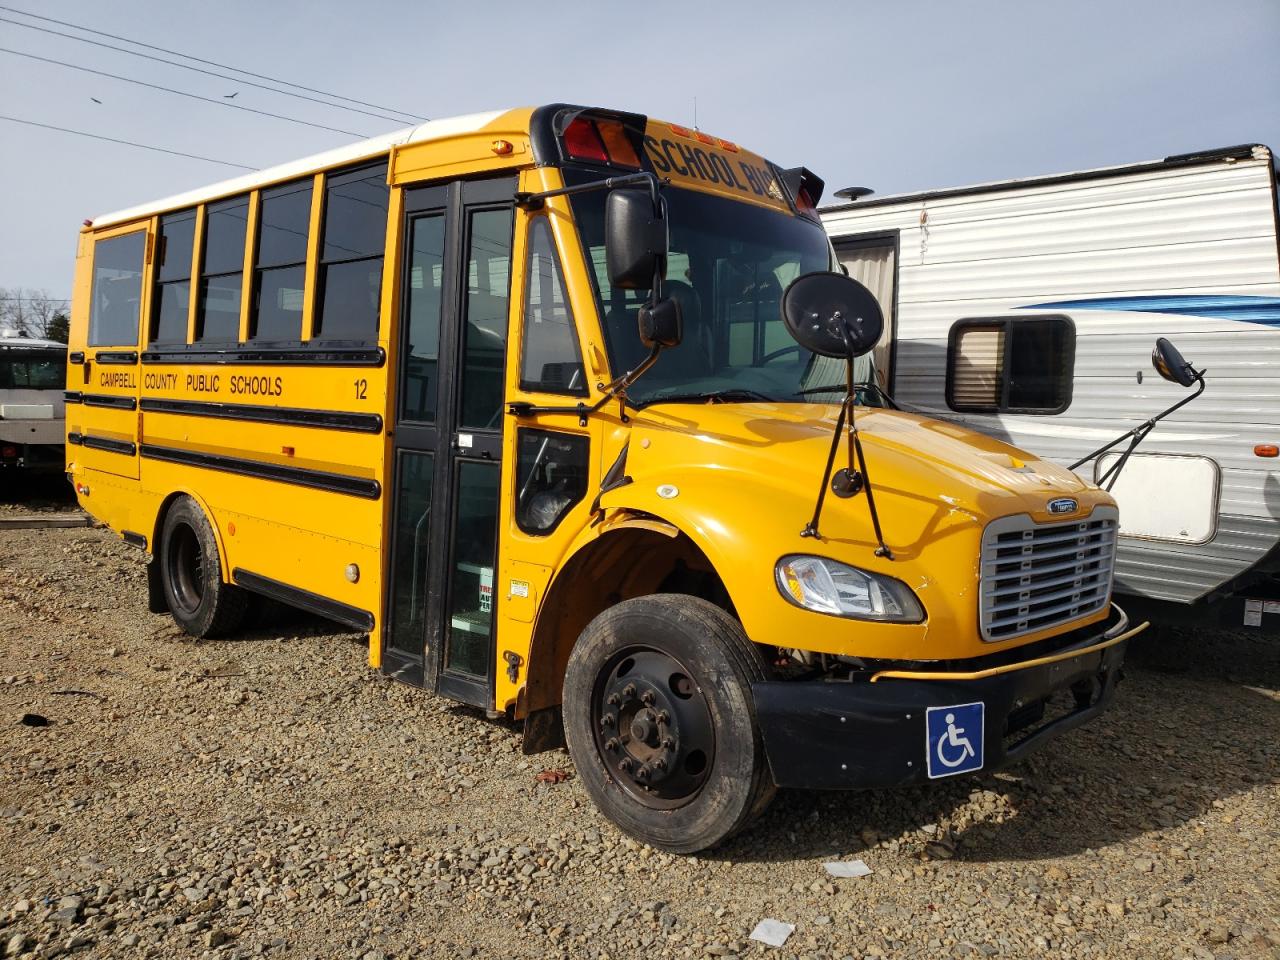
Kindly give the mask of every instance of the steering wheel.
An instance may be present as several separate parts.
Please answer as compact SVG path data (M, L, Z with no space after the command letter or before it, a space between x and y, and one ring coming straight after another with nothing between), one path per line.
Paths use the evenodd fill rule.
M798 344L793 344L773 351L766 355L762 358L759 365L763 365L771 362L789 353L795 352L798 355L808 351L807 349Z

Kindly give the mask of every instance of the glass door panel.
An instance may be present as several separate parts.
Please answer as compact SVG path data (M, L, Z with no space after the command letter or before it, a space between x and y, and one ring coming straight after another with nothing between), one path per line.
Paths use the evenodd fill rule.
M449 572L451 578L448 629L445 669L478 677L488 676L489 669L493 614L493 591L499 484L498 464L462 461L457 468L457 494Z

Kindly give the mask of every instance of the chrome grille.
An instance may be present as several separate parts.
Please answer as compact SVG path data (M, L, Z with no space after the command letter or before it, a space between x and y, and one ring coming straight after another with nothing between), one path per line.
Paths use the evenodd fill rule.
M1097 507L1088 518L1075 521L1037 524L1027 514L994 520L984 531L981 558L980 628L984 641L1003 641L1056 626L1096 613L1107 605L1111 591L1115 557L1118 513L1113 507Z

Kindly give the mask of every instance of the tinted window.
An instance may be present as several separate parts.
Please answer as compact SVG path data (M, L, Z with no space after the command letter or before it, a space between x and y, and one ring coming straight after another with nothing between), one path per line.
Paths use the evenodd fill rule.
M64 389L66 381L66 357L62 354L57 354L15 357L6 357L0 352L0 389Z
M95 242L90 315L89 345L133 346L138 343L139 314L146 235L143 230Z
M552 392L587 393L578 341L549 225L546 218L540 217L531 223L526 274L526 293L521 364L521 385L524 389Z
M289 184L262 192L259 221L259 237L256 264L260 267L282 266L302 263L306 260L313 187L313 181L309 179L301 183Z
M439 341L443 282L444 215L414 218L411 225L409 275L406 307L407 317L404 342L400 345L403 355L402 419L429 422L435 420L437 406Z
M325 340L373 340L377 334L380 300L382 261L387 225L388 184L386 164L329 176L326 182L323 247L319 271L320 297L314 338Z
M1070 405L1074 360L1074 328L1066 317L1027 317L995 320L963 320L953 328L949 352L947 399L952 409L959 411L992 412L1060 413Z
M157 263L155 296L152 307L151 338L153 342L186 342L190 301L190 279L196 215L194 209L161 217L156 259Z
M541 535L551 532L572 507L582 500L587 488L589 443L587 437L539 430L521 429L518 435L516 520L520 529L527 533Z
M506 208L498 210L482 210L471 213L468 234L468 275L464 320L460 425L468 428L499 429L502 413L504 360L509 312L509 282L512 222L512 210Z
M208 206L206 211L205 230L196 339L210 341L238 341L244 264L244 254L248 215L249 198L243 197Z
M255 260L253 310L250 322L250 337L259 340L300 341L302 334L302 314L313 183L309 180L285 185L263 193L259 213L258 242Z

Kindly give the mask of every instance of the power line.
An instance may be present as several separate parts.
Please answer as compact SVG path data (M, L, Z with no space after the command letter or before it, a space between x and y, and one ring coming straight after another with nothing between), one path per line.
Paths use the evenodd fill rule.
M1 10L39 20L64 26L175 56L286 86L359 105L398 114L418 122L425 122L429 119L412 113L385 106L367 102L309 87L176 51L72 23L1 5Z
M398 123L404 123L405 119L327 101L295 92L284 90L241 78L174 61L64 32L21 22L5 17L0 17L0 22L6 23L122 53L229 81L235 83L260 89L285 96L292 97L336 109L344 110Z
M225 107L354 137L367 138L368 135L327 126L284 115L277 114L227 102L225 99L210 98L139 80L92 69L63 61L0 47L0 52L55 65L99 76L122 81L157 90Z
M0 296L0 301L15 302L43 302L62 303L67 302L68 298L46 297L22 297Z
M67 133L108 142L135 147L176 156L204 161L245 170L255 171L259 168L250 166L182 152L145 144L86 132L24 119L0 115L0 120Z

